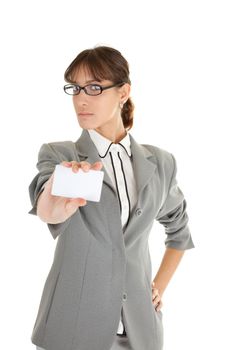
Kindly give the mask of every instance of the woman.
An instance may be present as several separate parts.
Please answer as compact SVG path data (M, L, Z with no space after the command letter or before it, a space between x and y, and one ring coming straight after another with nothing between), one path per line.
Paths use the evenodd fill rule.
M163 349L162 296L186 249L194 248L188 225L188 217L186 211L186 202L176 180L176 161L172 154L155 146L138 144L128 131L133 125L133 104L130 97L130 83L128 63L118 50L104 46L100 46L82 52L75 58L65 72L65 92L73 96L73 102L82 134L76 142L68 141L43 144L39 152L37 167L39 171L29 186L30 199L33 207L29 213L39 216L42 221L46 222L54 239L58 236L54 259L45 284L31 339L38 349L55 350L118 350L123 349L144 350L159 350ZM83 198L70 199L51 195L54 169L57 163L69 167L75 172L79 171L100 170L105 171L100 201L96 202L87 201ZM167 236L165 241L166 249L158 272L152 281L148 237L155 218L164 225Z

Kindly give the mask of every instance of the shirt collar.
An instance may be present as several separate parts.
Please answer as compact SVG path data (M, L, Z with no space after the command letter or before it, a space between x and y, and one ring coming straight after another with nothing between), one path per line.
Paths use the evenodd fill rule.
M110 149L111 149L111 144L116 145L108 139L103 136L99 133L93 129L88 129L88 134L89 132L90 137L95 145L98 151L100 157L105 157ZM130 139L128 131L126 135L117 145L120 145L121 148L125 150L129 157L131 157L131 154Z

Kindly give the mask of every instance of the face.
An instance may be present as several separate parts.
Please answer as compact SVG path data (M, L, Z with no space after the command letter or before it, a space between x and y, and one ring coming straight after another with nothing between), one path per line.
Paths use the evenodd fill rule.
M78 95L73 95L73 102L80 127L84 129L94 129L102 134L108 134L111 129L116 130L116 128L124 128L121 116L120 102L127 101L130 91L130 84L125 84L121 87L115 87L102 91L101 95L94 96L86 95L83 89ZM97 81L85 71L80 69L76 75L74 80L78 85L83 86L95 83L100 85L103 87L108 86L113 84L113 82L109 80L105 80Z

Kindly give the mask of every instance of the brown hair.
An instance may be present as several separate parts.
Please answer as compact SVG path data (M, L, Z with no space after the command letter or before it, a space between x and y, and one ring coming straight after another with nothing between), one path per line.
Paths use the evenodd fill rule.
M78 54L78 55L71 63L66 70L64 74L65 81L69 83L74 83L73 76L81 67L85 69L97 80L101 80L103 79L110 80L114 83L123 82L131 84L129 76L129 66L126 60L119 51L113 48L105 46L99 46L92 49L87 49ZM128 98L121 111L121 115L124 126L128 130L132 128L133 122L133 117L134 105L131 99L132 98Z

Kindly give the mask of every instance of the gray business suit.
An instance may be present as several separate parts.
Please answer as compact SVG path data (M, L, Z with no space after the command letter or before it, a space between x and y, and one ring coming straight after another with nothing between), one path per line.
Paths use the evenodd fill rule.
M165 226L166 237L165 246L183 250L194 247L189 229L184 196L176 182L176 162L172 154L155 146L138 144L130 133L133 165L138 194L138 202L132 210L128 224L123 233L118 198L110 179L104 168L104 179L100 202L87 202L86 206L80 208L64 223L47 225L54 239L58 238L53 262L46 280L31 338L32 343L47 350L110 350L115 337L122 307L124 325L131 345L134 350L161 350L163 346L163 334L162 311L156 312L152 300L151 284L152 280L148 238L155 219ZM30 199L33 207L29 213L36 215L36 203L43 184L51 176L55 166L63 161L86 161L92 163L100 160L97 150L87 131L83 130L79 139L75 142L68 141L43 144L39 151L37 167L39 171L29 186Z

